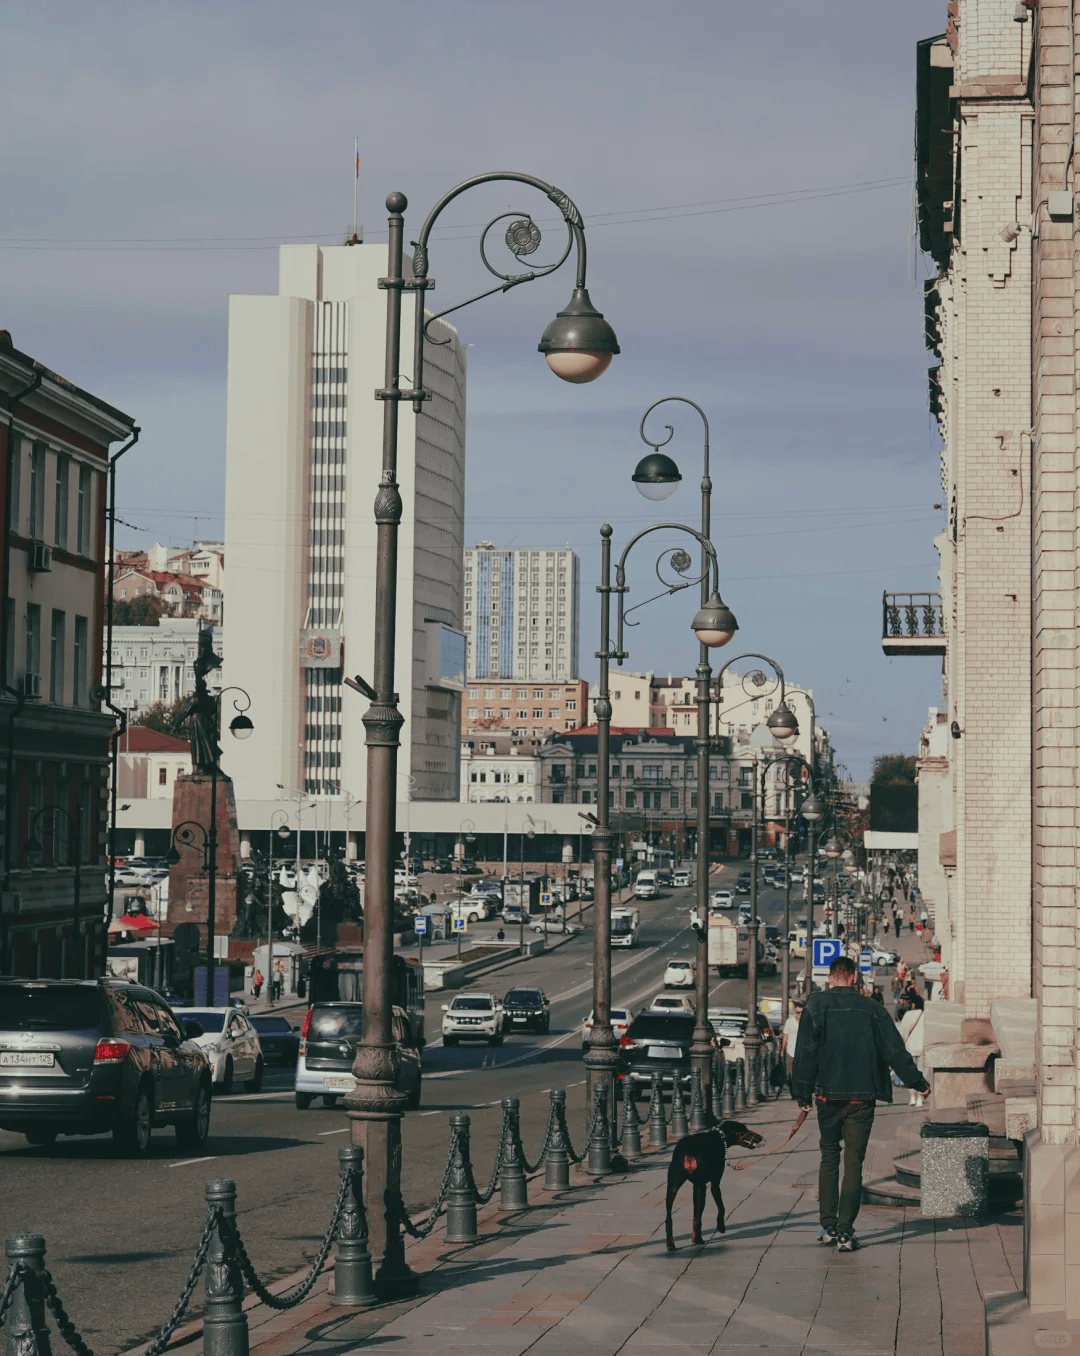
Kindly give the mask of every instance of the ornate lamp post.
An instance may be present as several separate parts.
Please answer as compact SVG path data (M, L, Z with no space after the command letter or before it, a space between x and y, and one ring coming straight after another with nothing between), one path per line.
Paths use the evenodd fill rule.
M288 826L288 812L279 809L273 812L270 826L268 856L267 893L267 911L268 945L266 983L269 1007L273 1007L274 999L273 939L273 886L274 840L275 834L284 842L291 835ZM283 817L279 825L275 821L279 815Z
M621 665L628 656L624 643L625 627L639 624L627 619L640 606L713 578L705 605L698 609L691 625L700 643L714 648L728 643L739 625L720 597L716 552L706 535L679 523L661 523L643 529L630 540L619 559L612 585L611 556L612 526L602 525L600 649L596 652L600 663L599 688L595 708L597 719L597 813L593 841L594 872L593 991L594 1023L584 1061L588 1076L589 1106L593 1105L597 1086L607 1087L609 1114L614 1122L614 1092L618 1053L610 1017L611 987L610 944L612 835L609 806L611 709L609 675L611 659ZM700 577L683 578L692 567L692 557L681 548L664 550L656 563L656 573L665 589L627 611L625 567L629 553L640 540L660 530L673 530L692 536L701 547L704 564ZM611 594L618 595L617 634L613 645L611 638ZM661 570L666 563L679 578L667 580ZM699 788L699 803L707 788Z
M67 841L64 855L67 856L67 843L74 841L74 868L72 910L72 934L74 941L76 978L86 978L86 944L79 949L79 931L81 924L81 889L82 843L81 822L61 806L51 805L40 808L31 818L28 827L28 839L25 845L27 855L43 853L43 845L36 835L40 823L47 816L53 819L58 815L65 822ZM55 854L56 833L54 822L54 858Z
M517 261L534 254L541 242L541 232L528 213L503 212L490 223L481 236L481 258L498 283L482 296L512 288L555 271L576 249L576 280L570 302L545 329L538 346L555 375L576 384L599 378L619 349L614 331L592 304L586 286L586 247L583 220L574 203L560 190L532 175L498 171L471 177L445 194L429 212L415 244L409 277L403 270L404 194L396 191L385 199L389 217L388 269L378 285L387 292L384 386L374 394L383 404L382 473L374 507L377 529L373 686L359 678L349 680L371 703L363 718L368 752L366 831L367 874L363 994L364 1027L353 1068L358 1085L344 1100L353 1125L353 1137L365 1150L365 1192L372 1254L383 1256L375 1282L380 1299L414 1293L416 1281L405 1260L399 1226L387 1227L385 1202L400 1195L400 1120L406 1103L395 1084L395 1051L391 1028L393 865L397 755L402 720L395 688L398 534L403 509L397 478L399 406L405 399L417 414L434 394L423 385L424 348L432 318L425 320L424 295L434 284L429 275L429 235L445 208L471 187L509 181L539 190L560 209L567 231L566 245L558 260L516 273L501 272L487 260L487 236L498 222L511 219L503 239ZM411 388L402 389L400 365L402 294L414 292L416 314ZM463 301L440 314L445 315L471 303Z
M761 1038L757 1023L758 960L758 793L754 786L750 862L751 890L747 959L748 1015L744 1042L746 1065L748 1105L756 1105L759 1099L758 1061L761 1047ZM777 662L762 654L749 653L731 658L718 672L716 682L718 706L723 700L723 678L729 667L745 659L760 659L772 668L780 687L780 701L764 723L771 733L782 745L799 734L798 722L787 704L783 672ZM744 676L743 685L748 681L761 688L767 680L759 669ZM763 769L761 786L763 797L765 773Z

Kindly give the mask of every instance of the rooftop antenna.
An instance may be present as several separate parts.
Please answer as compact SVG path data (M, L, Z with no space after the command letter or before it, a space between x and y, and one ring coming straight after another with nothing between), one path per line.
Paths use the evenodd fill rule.
M345 241L346 246L353 246L362 243L362 232L358 231L357 218L357 206L359 173L360 165L358 149L358 137L354 137L354 197L352 231Z

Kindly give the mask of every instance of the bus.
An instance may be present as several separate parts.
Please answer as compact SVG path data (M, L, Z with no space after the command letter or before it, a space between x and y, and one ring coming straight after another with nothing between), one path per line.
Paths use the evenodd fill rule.
M342 1001L361 1002L363 983L363 947L345 947L311 956L309 963L309 988L310 1002ZM425 1024L425 1002L423 966L416 957L393 954L391 968L391 1002L406 1011L419 1049L423 1049L426 1043Z
M640 913L637 909L623 908L614 908L611 912L610 935L611 946L632 948L637 944L640 925Z

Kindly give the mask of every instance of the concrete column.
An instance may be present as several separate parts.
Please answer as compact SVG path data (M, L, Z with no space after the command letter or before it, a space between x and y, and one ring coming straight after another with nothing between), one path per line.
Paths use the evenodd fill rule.
M139 829L135 831L134 850L135 857L142 857L146 855L145 834L144 830Z
M246 860L250 859L251 855L251 842L250 831L246 830L241 830L240 835L240 853L241 859Z

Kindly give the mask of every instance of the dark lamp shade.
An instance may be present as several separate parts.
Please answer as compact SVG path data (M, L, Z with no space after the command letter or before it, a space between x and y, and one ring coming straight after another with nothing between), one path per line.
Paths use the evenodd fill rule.
M708 647L717 648L727 644L738 629L738 623L732 612L724 604L718 593L713 592L705 605L696 613L692 623L692 628L699 641Z
M792 739L798 735L799 729L798 721L786 702L782 702L768 717L766 723L767 727L775 738L782 741L786 741Z
M632 478L633 482L644 497L652 501L659 501L670 497L675 491L681 481L681 474L676 463L668 456L658 451L653 451L639 461Z

